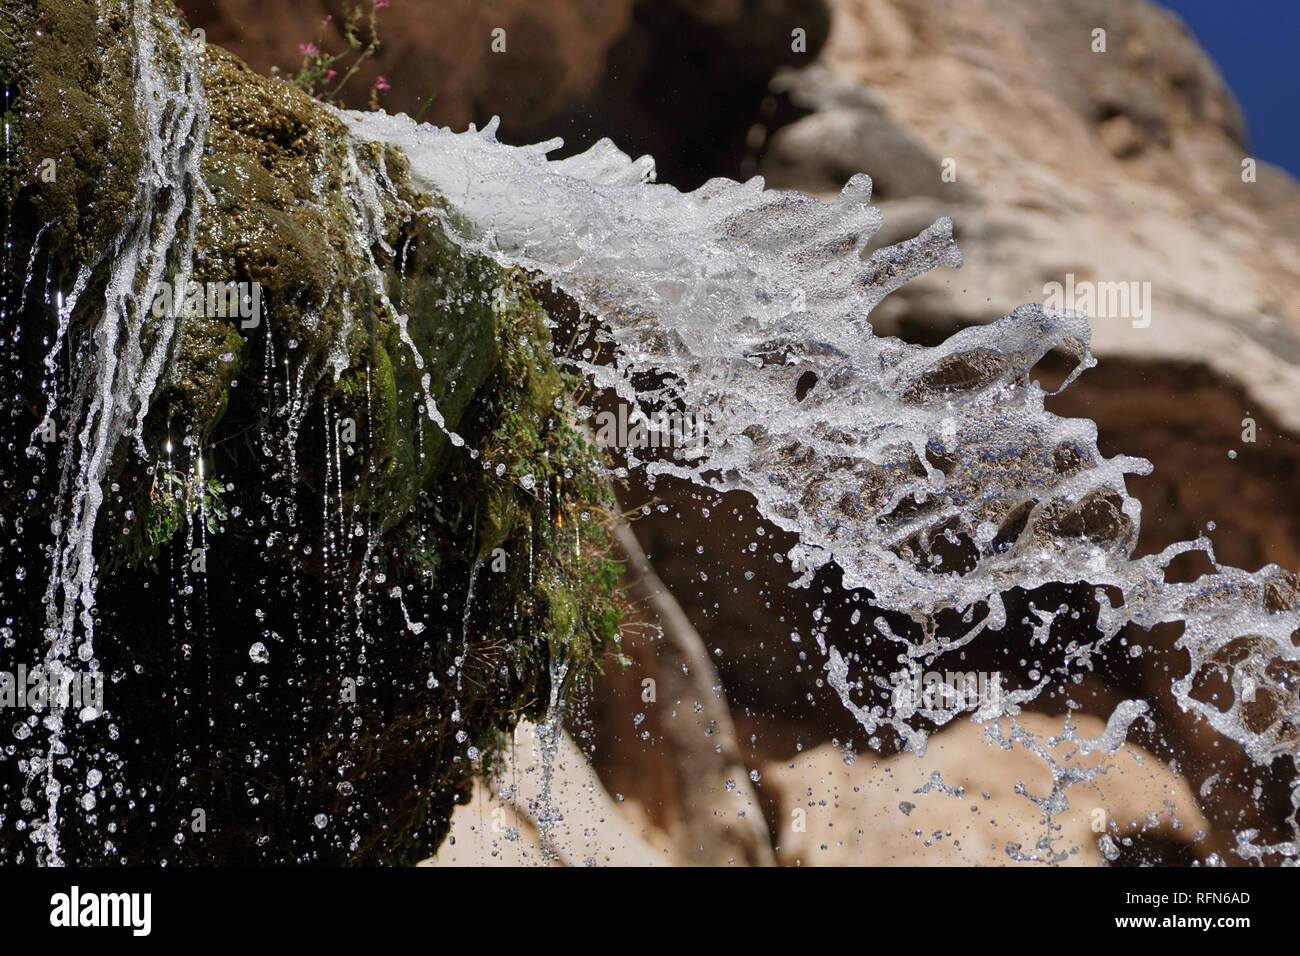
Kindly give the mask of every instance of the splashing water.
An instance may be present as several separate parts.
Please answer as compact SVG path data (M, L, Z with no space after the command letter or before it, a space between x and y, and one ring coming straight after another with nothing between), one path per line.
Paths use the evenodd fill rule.
M689 463L652 461L647 474L671 474L720 490L747 490L768 520L800 537L790 556L801 583L831 560L843 571L845 587L869 587L877 605L909 615L924 626L926 638L915 643L875 626L903 645L909 669L1006 624L1003 592L1055 583L1087 582L1098 589L1097 639L1069 657L1076 669L1129 622L1145 627L1180 621L1191 668L1172 685L1175 698L1260 764L1298 753L1300 705L1295 679L1298 579L1273 564L1253 573L1219 565L1204 537L1135 559L1141 504L1126 491L1126 476L1151 471L1143 458L1100 456L1094 422L1052 415L1031 370L1052 349L1064 349L1078 360L1062 389L1093 364L1085 317L1028 304L989 326L964 329L933 349L874 335L866 317L884 295L938 265L960 266L949 220L942 219L913 239L863 255L880 222L867 176L854 176L832 204L793 192L765 191L760 178L741 183L716 178L690 194L654 182L651 158L632 159L605 140L571 159L547 160L560 140L516 148L496 141L495 125L461 134L416 123L403 115L345 113L357 137L401 146L416 176L443 194L470 224L458 234L466 248L542 275L602 322L613 361L571 358L577 368L630 403L693 409L708 422L704 455ZM888 708L855 704L849 661L835 646L824 647L831 685L867 732L889 724L920 754L927 738L914 718L933 715L914 703ZM1244 644L1249 651L1230 669L1235 700L1225 712L1191 696L1192 680L1203 666L1223 666L1223 649ZM1203 550L1216 569L1191 583L1168 583L1164 571L1176 556ZM938 612L979 607L984 615L956 640L937 637L931 623ZM977 720L1015 713L1049 682L1005 696L997 713L981 708ZM1128 701L1118 727L1103 746L1113 753L1136 714ZM1270 706L1247 721L1243 705L1263 693ZM1295 855L1294 841L1255 852ZM664 385L634 388L647 374ZM800 399L799 382L815 382Z
M720 491L745 490L768 520L799 537L790 562L802 583L831 561L842 570L845 588L869 588L877 605L910 616L923 631L920 639L873 626L903 650L908 671L1006 624L1005 591L1084 581L1097 590L1096 638L1066 657L1077 671L1126 624L1181 623L1190 668L1172 684L1175 699L1263 766L1284 755L1298 761L1297 645L1299 579L1272 564L1253 573L1219 565L1204 538L1135 559L1141 504L1127 493L1126 476L1150 471L1142 458L1100 456L1094 423L1052 415L1031 370L1050 350L1064 349L1079 363L1062 388L1093 364L1084 317L1027 305L992 325L964 330L933 349L875 335L867 317L885 295L936 266L962 264L946 218L907 242L864 254L882 223L867 176L854 176L834 203L717 178L690 194L653 182L653 160L632 159L605 140L572 159L548 160L560 141L515 148L497 142L494 126L457 134L386 114L339 113L353 131L345 192L355 216L347 242L362 255L418 366L421 360L402 317L387 301L371 249L381 245L390 185L358 152L370 140L401 147L417 177L451 203L447 232L467 250L540 274L603 324L598 336L612 357L568 356L570 365L633 405L692 409L707 422L707 440L697 458L644 462L647 474L680 477ZM143 454L141 428L184 322L180 315L144 319L164 274L188 280L202 190L198 168L209 116L193 53L171 25L161 33L144 0L131 0L137 115L147 157L130 221L104 254L110 279L65 410L53 390L44 417L77 423L63 448L53 556L46 596L47 667L55 679L76 659L95 669L93 536L112 456L132 436ZM915 700L888 707L858 702L865 686L888 687L884 674L853 675L853 657L820 640L830 684L865 731L889 725L919 754L935 712ZM43 779L46 805L30 827L45 862L59 863L57 762L67 751L62 718L54 711L28 760L28 777ZM1081 749L1115 752L1145 708L1143 701L1123 701L1098 740L1071 739ZM1193 677L1211 664L1229 668L1235 701L1224 711L1191 696ZM51 379L77 303L103 259L84 265L70 294L58 300L58 331L45 363ZM551 694L544 724L546 795L560 726L564 665L551 661ZM1047 678L975 711L981 722L1012 718L1012 738L1024 738L1013 717L1048 684ZM1191 583L1168 583L1165 572L1175 556L1203 550L1216 569ZM362 595L383 528L368 528L354 596L359 645ZM301 367L289 399L290 458L311 382ZM1243 857L1298 856L1297 841L1259 847L1247 830L1237 836ZM1040 802L1055 812L1066 787L1083 778L1036 747L1053 768L1054 791ZM324 371L344 372L353 313L347 310ZM933 620L943 611L966 613L967 633L941 637ZM425 373L422 380L427 416L446 431ZM1245 698L1269 702L1247 720ZM1229 647L1246 649L1225 666L1223 652Z

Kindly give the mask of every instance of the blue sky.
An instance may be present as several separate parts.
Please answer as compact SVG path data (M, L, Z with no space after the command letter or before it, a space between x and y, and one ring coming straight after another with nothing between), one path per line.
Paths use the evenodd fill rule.
M1241 104L1246 117L1250 139L1256 157L1287 168L1293 175L1300 177L1300 68L1300 0L1160 0L1161 4L1179 14L1216 63Z

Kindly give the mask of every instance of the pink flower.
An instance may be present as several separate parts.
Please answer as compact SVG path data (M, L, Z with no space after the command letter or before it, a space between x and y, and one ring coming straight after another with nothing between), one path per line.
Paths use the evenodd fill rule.
M319 50L314 43L307 43L303 44L298 44L298 50L308 56L314 56L319 54Z
M183 8L177 6L175 9L174 16L177 18L184 18L185 14Z
M331 68L327 70L324 79L327 82L331 81L337 74L336 70Z
M392 88L383 75L376 77L375 88L380 91L386 91Z
M385 8L389 6L389 0L372 0L376 8Z

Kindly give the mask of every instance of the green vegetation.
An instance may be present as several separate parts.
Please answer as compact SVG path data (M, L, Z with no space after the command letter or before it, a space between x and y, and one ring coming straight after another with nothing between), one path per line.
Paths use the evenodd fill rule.
M112 850L83 816L70 816L60 833L72 860L179 863L410 862L435 850L478 768L490 767L517 721L542 718L554 689L565 697L618 651L620 566L610 559L604 462L573 421L574 380L556 369L545 314L523 277L464 251L447 232L464 225L411 177L400 151L353 140L337 116L292 83L255 74L231 54L209 44L197 51L211 117L202 160L194 281L259 283L264 316L256 326L214 315L185 321L143 424L143 456L132 439L116 448L96 526L96 650L103 667L119 672L113 718L124 734L96 739L122 785L100 805L116 826ZM142 150L134 122L129 22L87 0L0 0L0 37L21 13L60 42L0 46L23 129L12 131L5 206L16 242L9 262L25 268L41 228L36 271L64 290L83 262L94 272L72 316L58 374L68 375L102 304L112 240L130 212ZM3 503L20 517L48 516L59 493L60 469L35 458ZM41 422L44 346L29 334L13 435L23 442ZM41 597L24 595L21 654L39 657ZM186 820L195 805L212 810L211 832L182 841L158 820ZM49 310L33 295L15 324L39 329ZM25 520L25 548L48 547L47 521ZM175 70L182 50L163 29L159 68ZM57 158L57 183L39 183L36 164L46 154ZM205 573L173 575L203 544ZM60 436L78 433L61 403ZM265 644L265 660L249 659L253 642ZM148 801L116 798L149 787Z

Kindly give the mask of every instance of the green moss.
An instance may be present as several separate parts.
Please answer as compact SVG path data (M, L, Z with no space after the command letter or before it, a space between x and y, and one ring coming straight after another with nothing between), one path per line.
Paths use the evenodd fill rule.
M288 84L253 73L239 59L209 44L201 55L202 76L211 114L208 138L210 152L204 157L201 170L212 200L202 211L195 278L200 281L243 281L260 283L266 325L272 325L276 339L303 355L325 357L353 308L369 309L370 298L365 285L366 268L358 250L349 248L346 237L352 211L347 206L342 182L347 167L343 124ZM352 356L364 341L360 322L354 341L346 343Z
M372 352L373 363L370 372L372 384L372 453L383 468L385 462L390 472L399 466L393 459L397 440L398 392L392 363L387 350L382 343L376 342Z
M122 723L158 730L116 744L124 766L147 768L154 801L171 813L194 805L200 790L229 811L215 860L397 860L429 853L441 839L472 772L462 729L487 761L519 718L540 718L551 696L552 663L565 663L566 695L617 650L619 566L611 561L603 523L611 506L601 457L574 426L571 396L578 384L552 362L546 316L522 276L465 252L447 236L443 203L412 182L405 158L393 148L352 143L337 117L286 83L254 74L233 56L210 45L200 56L211 121L200 173L207 187L196 239L194 281L260 283L263 312L258 326L206 315L187 318L144 428L145 457L120 452L97 526L102 629L116 638L110 653L140 665L128 679L158 684L122 693ZM57 192L20 185L20 201L52 224L51 248L103 251L135 183L139 143L131 137L123 22L84 23L93 6L73 0L62 15L42 0L32 6L66 35L72 73L103 52L118 78L87 76L67 109L88 127L67 149L90 149L105 128L127 134ZM169 588L149 585L142 567L184 568L200 520L209 550L201 592L206 613L179 615ZM177 845L133 807L117 807L119 853L135 859L209 851ZM241 699L250 641L273 632L295 646L274 650L254 708ZM358 173L374 181L380 206L373 235L360 242L345 182ZM23 150L73 134L48 112L23 112ZM365 669L355 703L338 704L338 677ZM216 688L202 711L167 695L195 687ZM197 740L212 742L181 774L174 756ZM346 823L328 844L313 821L318 812ZM429 417L431 404L465 443L459 449ZM74 319L70 355L89 309L84 303ZM271 756L248 767L250 740ZM285 843L263 850L266 832L278 833ZM340 766L356 790L337 790ZM0 59L35 53L0 46ZM202 671L190 669L189 653L203 654ZM455 671L454 687L428 682ZM356 435L340 438L349 419Z
M110 238L118 233L135 201L140 158L140 135L135 119L130 50L118 40L127 30L125 11L111 6L101 12L92 0L8 0L0 5L0 57L7 108L4 120L9 133L3 177L6 234L24 261L40 231L42 250L55 278L73 275L78 265L102 259ZM41 173L50 169L46 161L53 161L53 180Z
M448 607L447 652L468 638L460 674L475 696L459 705L486 767L517 719L542 717L550 696L550 663L564 660L567 696L611 653L619 659L617 595L622 568L612 560L603 522L612 504L604 481L604 460L573 426L570 396L580 381L563 376L552 361L546 316L521 274L506 273L487 259L465 255L444 231L440 200L413 186L405 158L392 148L362 147L352 159L384 182L388 195L383 243L367 251L348 248L352 210L315 199L343 161L334 120L314 121L320 107L296 92L252 76L218 50L208 58L222 81L210 85L218 156L209 178L223 221L202 237L208 271L220 263L220 277L262 280L275 353L297 366L324 362L345 318L336 305L345 301L355 323L347 345L348 367L336 382L326 373L317 382L317 400L328 405L332 423L354 422L358 438L347 468L356 485L345 493L341 510L386 531L378 568L386 587L414 584L433 593L458 592L475 580L474 601ZM391 832L419 831L430 810L418 801ZM428 416L429 402L467 442L459 451ZM241 91L227 100L216 99L224 81ZM315 330L301 328L304 312L321 324ZM446 791L446 779L433 779L429 787Z
M3 125L6 140L4 149L0 153L0 186L6 199L11 195L12 177L16 169L11 157L18 154L22 147L23 124L16 100L18 91L12 84L14 79L23 77L29 71L29 60L19 42L22 32L22 24L17 6L0 5L0 77L4 78L3 87L0 91L0 121Z
M193 423L192 431L201 447L224 415L228 403L230 384L245 370L243 338L234 322L195 315L187 320L183 347L177 351L174 377L185 386L176 390L168 412L172 420Z
M547 654L562 657L569 665L567 681L575 685L609 652L616 652L620 614L614 599L623 568L608 558L611 546L604 526L613 503L605 481L604 459L573 425L572 388L581 383L561 375L550 356L550 335L543 311L518 274L505 275L497 299L498 334L503 359L486 390L491 437L483 444L483 480L507 490L508 510L499 504L485 523L517 548L527 550L537 568L535 589L530 598L540 610L534 629L514 635L514 656L531 660L540 649L538 635L545 636ZM528 716L537 717L542 712L534 706ZM499 501L488 489L484 498Z

